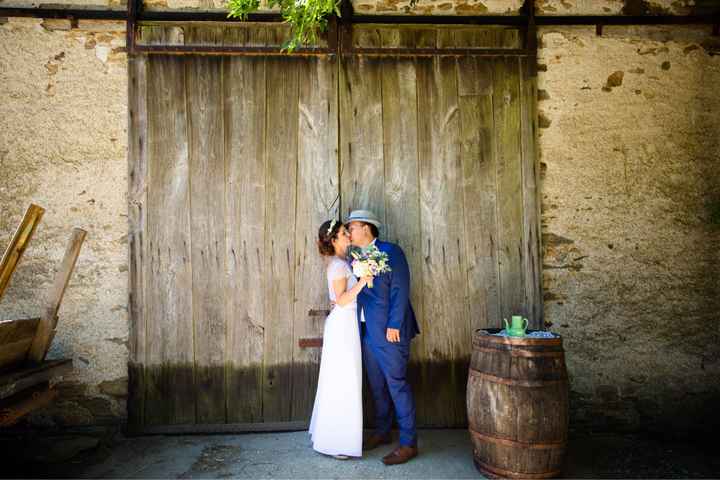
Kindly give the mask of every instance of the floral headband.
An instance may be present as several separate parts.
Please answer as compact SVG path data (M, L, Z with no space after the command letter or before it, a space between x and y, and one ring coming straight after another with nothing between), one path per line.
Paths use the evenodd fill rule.
M326 236L330 236L331 233L333 229L337 222L337 220L335 219L333 219L327 231Z

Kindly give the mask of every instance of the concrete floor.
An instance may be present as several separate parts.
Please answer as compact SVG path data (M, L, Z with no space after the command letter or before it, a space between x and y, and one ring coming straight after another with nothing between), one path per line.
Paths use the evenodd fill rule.
M419 433L420 456L404 465L387 467L380 462L381 458L392 446L386 446L367 453L362 459L341 461L317 453L312 450L306 432L270 433L227 435L148 436L127 438L117 433L110 434L46 436L20 441L5 435L0 439L0 449L4 455L2 477L25 478L29 477L78 478L313 478L378 478L451 479L482 478L473 466L470 440L465 430L424 430ZM720 457L708 447L699 447L683 442L669 442L647 437L612 435L596 435L570 438L565 476L571 478L720 478Z

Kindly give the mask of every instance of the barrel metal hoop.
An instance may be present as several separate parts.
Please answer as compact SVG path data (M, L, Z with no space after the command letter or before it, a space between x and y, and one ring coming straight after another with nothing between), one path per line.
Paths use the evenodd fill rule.
M474 346L474 350L490 353L508 353L514 357L564 357L564 351L534 351L514 348L507 350L508 349L491 348L476 346Z
M471 435L483 441L500 444L508 446L529 449L549 449L566 448L566 442L557 442L537 443L523 442L506 438L493 436L478 432L470 428L469 430Z
M474 460L479 469L494 475L504 478L518 478L537 479L558 477L562 471L558 470L549 472L539 473L524 473L507 470L487 464L479 459L475 455Z
M470 368L469 373L470 376L482 379L494 383L525 387L542 387L566 383L567 381L566 375L559 379L545 380L518 380L500 377L493 375L479 372Z

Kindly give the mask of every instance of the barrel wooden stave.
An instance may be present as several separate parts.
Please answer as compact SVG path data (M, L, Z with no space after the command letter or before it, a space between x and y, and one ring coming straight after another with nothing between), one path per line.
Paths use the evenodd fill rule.
M467 392L468 420L474 447L475 463L484 474L507 477L545 478L559 475L565 452L567 439L568 385L561 339L541 339L494 337L479 332L474 337Z

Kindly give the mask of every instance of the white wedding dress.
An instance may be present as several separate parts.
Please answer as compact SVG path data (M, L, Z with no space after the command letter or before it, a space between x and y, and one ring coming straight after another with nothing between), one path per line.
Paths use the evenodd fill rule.
M314 450L327 455L344 455L356 457L362 457L362 435L363 423L362 400L362 377L361 350L358 325L356 313L357 307L356 301L343 307L336 305L325 320L321 361L316 395L309 430ZM330 299L336 301L332 286L332 281L339 278L347 277L347 290L351 289L357 282L347 262L337 257L333 257L327 269L327 280Z

